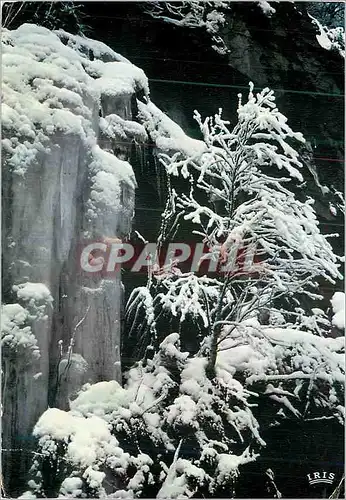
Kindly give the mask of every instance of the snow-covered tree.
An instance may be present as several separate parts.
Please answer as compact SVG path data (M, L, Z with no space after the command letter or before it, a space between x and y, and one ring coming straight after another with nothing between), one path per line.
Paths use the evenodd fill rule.
M305 199L298 186L302 181L299 157L293 146L294 141L304 141L303 137L290 129L285 118L276 108L273 94L268 88L255 95L251 84L248 100L243 104L239 96L238 122L232 130L220 113L203 121L199 114L195 114L205 142L191 142L177 126L169 128L157 109L150 103L141 105L140 115L152 140L161 146L160 159L170 179L170 190L158 246L183 223L196 226L195 234L210 249L205 259L215 259L216 277L206 276L198 272L182 273L175 261L159 270L154 255L146 287L137 288L130 298L127 309L128 325L137 336L138 361L126 374L124 387L113 381L86 386L70 404L70 412L48 409L37 423L34 433L38 440L38 453L32 469L33 478L28 486L37 495L72 497L87 496L181 498L235 496L236 481L246 464L256 459L266 444L261 436L261 429L276 425L289 418L301 421L333 419L343 422L344 338L330 338L331 322L320 308L311 308L311 300L318 300L318 282L323 279L333 283L340 278L338 260L325 236L321 235L311 199ZM280 498L280 486L274 483L274 471L267 469L267 486L275 497ZM187 350L184 329L187 335L195 338L196 348ZM333 312L341 313L341 296L333 297ZM178 178L185 179L189 188L186 192L178 190ZM176 331L169 332L169 317L176 320ZM293 179L299 182L295 193L287 187ZM247 257L239 263L239 252Z
M179 152L161 154L160 159L171 179L169 201L164 218L165 226L168 219L191 221L196 228L193 232L199 236L210 252L205 258L219 259L218 278L198 277L194 272L179 276L172 270L149 283L153 290L151 308L146 307L147 312L155 309L167 309L175 316L180 315L182 322L187 315L201 320L209 335L203 346L209 353L209 372L213 374L219 344L224 336L223 327L228 324L231 333L244 320L255 317L260 318L264 313L275 318L279 313L281 324L298 327L297 318L301 317L301 302L304 296L314 299L321 298L317 292L319 278L333 283L341 277L336 257L326 237L321 235L311 199L299 199L288 187L292 179L302 182L298 152L290 145L289 140L305 142L301 134L293 132L287 124L287 120L276 108L273 92L267 89L255 95L251 83L248 101L242 104L240 95L238 110L239 122L232 131L228 127L229 123L222 119L221 112L203 121L196 111L195 116L203 134L205 149L197 151L193 158ZM178 193L174 186L174 177L183 177L189 181L190 191ZM130 315L138 304L138 294L142 294L148 303L148 291L136 290L127 308ZM152 328L156 318L151 313L147 323ZM239 251L245 256L245 262L239 268ZM286 171L288 177L279 176L279 171Z

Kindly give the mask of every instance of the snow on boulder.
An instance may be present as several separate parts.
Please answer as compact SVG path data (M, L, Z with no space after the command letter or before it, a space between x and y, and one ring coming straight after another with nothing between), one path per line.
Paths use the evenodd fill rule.
M17 294L18 298L30 304L37 302L44 302L50 305L53 301L53 299L48 288L45 284L41 283L35 283L27 282L18 285L14 285L13 289Z
M113 97L117 97L121 95L127 94L131 95L135 93L139 90L143 90L147 96L149 93L148 80L144 72L144 71L132 64L121 62L111 62L105 63L99 60L94 61L90 61L91 69L95 71L98 75L98 77L95 81L94 86L98 91L101 94Z

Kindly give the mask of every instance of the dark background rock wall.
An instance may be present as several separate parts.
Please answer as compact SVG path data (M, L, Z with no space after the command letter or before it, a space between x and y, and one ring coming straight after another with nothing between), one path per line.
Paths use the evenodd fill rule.
M234 123L236 118L237 94L242 91L246 96L249 80L253 81L258 89L268 86L276 90L277 105L294 130L301 131L312 147L313 164L322 183L342 191L344 175L343 163L344 143L344 61L340 54L321 48L316 38L317 30L306 13L304 2L278 2L273 4L277 12L270 18L266 17L256 3L231 2L222 34L230 51L228 55L220 56L211 47L210 38L204 30L178 27L153 18L143 13L141 2L92 2L84 4L92 32L92 36L105 42L144 70L149 78L152 100L190 135L199 139L198 127L192 117L195 108L204 116L215 113L219 107L223 108L225 118ZM141 215L140 210L145 211L146 205L162 207L162 197L158 191L157 173L148 159L148 171L136 172L139 188L137 195L137 218L139 227L148 214ZM316 207L325 231L343 230L343 220L341 216L335 217L329 212L329 202L332 196L322 194L307 171L310 194L316 198Z

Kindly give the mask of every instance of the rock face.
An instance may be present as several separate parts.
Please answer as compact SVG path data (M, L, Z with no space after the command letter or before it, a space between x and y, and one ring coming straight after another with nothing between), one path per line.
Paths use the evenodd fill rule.
M39 416L50 406L66 408L69 397L85 383L106 380L121 380L120 357L120 320L122 304L122 284L118 272L111 275L86 273L81 269L80 256L83 245L110 237L126 238L130 231L134 208L135 178L128 160L131 154L131 134L145 135L144 129L132 120L132 106L137 91L147 93L147 82L143 72L102 44L88 42L61 32L57 34L33 25L24 25L14 31L5 31L3 39L3 168L2 173L3 213L3 302L18 307L13 313L5 309L7 330L3 332L4 383L3 390L3 470L6 491L14 495L21 490L32 448L31 432ZM29 358L26 336L31 330L37 340L39 357ZM46 297L41 294L43 287L47 292Z

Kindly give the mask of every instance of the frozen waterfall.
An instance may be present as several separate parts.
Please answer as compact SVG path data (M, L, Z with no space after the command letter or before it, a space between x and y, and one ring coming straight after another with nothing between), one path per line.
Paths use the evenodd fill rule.
M110 278L83 274L78 259L80 245L85 241L99 241L106 237L126 238L130 231L134 207L135 177L128 161L133 135L146 136L144 127L132 121L132 105L137 92L148 94L147 79L142 71L101 43L31 25L22 25L18 30L3 32L3 105L2 112L3 134L3 281L3 333L3 474L10 482L11 492L19 477L24 479L32 448L31 429L48 406L67 407L69 397L85 383L121 379L120 360L120 321L122 297L122 286L119 274ZM29 340L37 343L34 352Z

